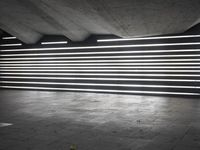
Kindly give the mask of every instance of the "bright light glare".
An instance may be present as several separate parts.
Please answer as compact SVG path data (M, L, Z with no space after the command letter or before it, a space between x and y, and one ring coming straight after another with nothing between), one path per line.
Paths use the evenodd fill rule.
M103 65L101 66L115 65L124 66L128 65L128 66L132 65L135 66L139 65L137 66L141 66L148 65L146 66L156 65L160 66L165 65L200 65L200 63L195 63L197 62L191 63L190 62L184 63L162 63L164 62L156 63L150 63L152 62L146 63L135 63L123 62L107 63L100 63L102 62L96 63L67 63L68 61L61 61L57 60L59 61L0 61L0 65L8 65L8 66L12 65L16 66L17 65L27 65L28 62L31 65L37 64L38 65L60 65L77 66L85 66L83 65L92 66L99 66ZM55 64L45 64L47 63L57 63ZM57 64L59 63L65 63L67 64ZM42 64L39 64L40 63Z
M2 37L2 39L7 40L12 39L16 39L16 37Z
M178 36L163 36L149 37L140 37L136 38L138 37L134 38L122 38L108 39L98 39L97 42L109 42L124 41L129 41L134 40L132 41L137 40L147 40L162 39L167 39L182 38L196 38L200 37L200 35L182 35Z
M16 43L18 44L1 44L0 46L21 46L23 44L20 43ZM5 50L0 50L3 51Z
M5 49L0 51L30 51L47 50L67 50L84 49L103 49L108 48L106 49L111 48L123 48L140 47L150 47L167 46L176 46L193 45L200 45L200 42L190 42L186 43L171 43L155 44L140 44L124 45L117 45L101 46L92 46L76 47L66 47L50 48L35 48L19 49Z
M46 45L55 44L67 44L69 42L65 41L59 41L55 42L41 42L42 45Z

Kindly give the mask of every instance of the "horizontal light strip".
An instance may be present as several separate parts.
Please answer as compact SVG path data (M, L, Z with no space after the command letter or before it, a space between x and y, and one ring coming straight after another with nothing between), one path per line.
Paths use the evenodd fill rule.
M86 65L90 66L103 65L107 66L110 65L118 65L122 66L131 65L137 66L138 65L148 65L146 66L157 65L161 66L164 65L200 65L200 63L194 63L196 62L192 63L188 62L189 63L162 63L164 62L156 63L150 63L152 62L146 63L130 63L124 62L123 64L123 62L107 63L103 63L99 62L95 63L80 63L76 64L78 63L61 64L55 64L57 63L61 63L59 62L66 63L69 61L0 61L0 65L7 65L5 64L12 65L26 65L27 63L31 63L29 64L34 65L34 63L37 63L39 66L40 65L60 65L77 66L82 66ZM54 64L45 64L47 63L56 63ZM40 64L38 64L38 63L42 63Z
M12 39L16 39L16 37L2 37L2 39L7 40Z
M56 42L41 42L42 45L57 44L67 44L69 42L65 41L58 41Z
M136 38L138 37L134 38L122 38L108 39L98 39L97 42L110 42L123 41L127 41L134 40L132 41L137 40L147 40L162 39L168 39L183 38L191 38L200 37L200 35L182 35L178 36L163 36L149 37L143 37L139 38L141 37Z
M135 78L131 79L133 78L94 78L90 77L92 78L78 77L36 77L34 76L30 77L26 76L22 77L16 76L1 76L1 78L6 78L23 79L45 79L62 80L94 80L98 81L96 80L114 81L158 81L163 82L161 81L177 82L200 82L200 80L180 79L151 79Z
M200 71L200 70L92 70L94 69L90 70L83 70L85 69L79 70L57 70L59 69L54 70L50 69L52 70L38 70L30 69L32 70L27 69L23 70L25 69L16 70L14 69L8 70L8 67L7 70L5 69L0 69L0 71L30 71L42 72L46 71L45 72L49 71L52 72L50 71L55 72L170 72L168 73L175 72L186 72L195 73L199 73Z
M23 89L28 89L45 90L51 90L68 91L75 91L92 92L104 92L117 93L115 94L120 93L135 94L139 93L137 94L163 94L180 95L197 96L199 96L200 94L198 93L194 93L178 92L169 92L153 91L144 91L128 90L110 90L94 89L86 89L70 88L58 88L42 87L36 87L20 86L0 86L2 88L6 88Z
M0 46L21 46L23 44L19 43L15 43L17 44L1 44ZM5 50L0 50L3 51Z
M66 47L50 48L35 48L19 49L6 49L0 51L31 51L48 50L66 50L83 49L96 49L113 48L123 48L140 47L150 47L167 46L176 46L193 45L200 45L200 42L193 42L189 43L171 43L155 44L142 44L126 45L117 45L101 46L92 46L76 47Z
M51 82L32 82L16 81L1 81L1 83L23 84L40 84L57 85L70 85L87 86L109 86L126 87L135 87L152 88L183 88L196 89L200 89L200 88L198 85L197 87L193 86L178 86L162 85L149 85L133 84L112 84L92 83L67 83Z
M167 77L169 77L167 76L172 77L200 77L200 75L188 74L122 74L110 73L112 74L108 73L37 73L39 72L35 73L18 73L14 72L16 73L4 72L0 72L0 74L5 75L55 75L55 76L59 75L68 76L66 75L75 76L75 75L82 76L148 76L146 77L152 76L161 77L159 76L164 77L162 76ZM10 70L5 70L7 71L8 71ZM4 71L4 70L0 70L3 71Z
M107 60L63 60L66 62L77 62L84 63L89 62L87 63L91 62L95 63L96 62L174 62L172 61L177 62L183 61L186 62L191 61L193 62L200 61L199 59L171 59L167 58L169 59L134 59L136 60L131 59L127 59L123 60L119 59ZM52 59L58 60L59 59L66 59L69 57L38 57L40 58L36 57L32 57L34 58L0 58L0 60L18 60L26 62L26 61L23 61L26 60L46 60L43 62L47 62L48 61L45 61L50 59L49 63L50 61L51 63ZM27 61L28 63L30 61Z
M91 68L95 69L96 68L100 68L105 69L103 68L108 68L112 69L112 68L116 69L120 68L118 69L139 69L143 68L144 70L144 68L151 69L157 68L161 69L163 68L168 69L172 68L173 69L200 69L200 66L121 66L123 67L119 66L94 66L96 67L92 66L83 66L79 67L75 66L71 67L68 67L68 65L64 64L45 64L47 65L41 64L18 64L20 65L11 64L7 65L3 64L0 66L0 70L2 68L30 68L56 68L71 69L69 68L74 69L72 68L76 69L80 69L85 68L83 69ZM67 66L55 66L57 65L65 65ZM39 67L35 67L32 65L34 65ZM47 67L46 66L51 66L52 67ZM42 65L44 65L45 67L42 66L42 67L41 66ZM28 67L23 67L26 66Z
M184 55L142 55L126 56L91 56L85 57L81 56L73 57L68 57L65 59L96 59L101 58L99 59L110 58L157 58L172 57L199 57L200 55L200 54L195 54L197 55L193 54L186 54ZM11 55L6 55L8 54L3 55L3 54L0 56L13 56ZM39 55L40 57L40 54L36 54ZM60 53L59 55L61 55Z
M11 123L0 123L0 128L10 126L14 124Z
M132 54L139 53L156 53L171 52L200 52L200 49L179 49L177 50L145 50L147 51L142 50L128 51L113 51L109 52L111 51L103 52L76 52L70 53L72 52L64 53L46 53L48 54L44 53L46 54L41 53L41 55L80 55L95 54L127 54L127 53L129 54L134 53ZM36 55L36 56L40 54L8 54L5 56L32 56Z

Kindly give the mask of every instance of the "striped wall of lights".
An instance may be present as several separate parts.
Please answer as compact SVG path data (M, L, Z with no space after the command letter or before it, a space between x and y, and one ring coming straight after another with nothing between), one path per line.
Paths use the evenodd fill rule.
M12 47L18 47L22 46L22 44L19 40L18 41L16 37L12 36L3 36L0 40L0 44L1 42L0 47L9 47L7 48Z
M136 44L120 45L109 45L93 46L85 46L69 47L65 47L49 48L30 48L14 49L2 49L1 51L13 52L28 51L39 51L48 50L46 51L55 50L82 50L95 49L93 50L98 49L108 49L125 48L132 48L149 47L155 47L172 46L188 46L192 45L190 46L198 45L196 46L200 45L200 42L185 42L187 43L183 42L182 43L176 42L178 43L167 43L151 44Z
M97 92L121 94L160 95L192 96L199 97L200 93L200 41L198 42L200 35L183 35L179 36L151 37L140 38L118 39L101 39L97 40L98 44L93 46L67 46L62 45L67 43L67 41L41 42L42 47L37 47L35 46L27 48L22 45L20 47L6 48L8 46L1 46L0 61L0 74L1 88L19 89L40 90L74 91L85 92ZM4 40L8 40L17 39L14 37L8 36L1 39ZM139 44L134 42L136 41L143 42ZM167 40L173 38L173 42ZM151 39L155 42L150 43ZM116 41L116 45L112 43Z

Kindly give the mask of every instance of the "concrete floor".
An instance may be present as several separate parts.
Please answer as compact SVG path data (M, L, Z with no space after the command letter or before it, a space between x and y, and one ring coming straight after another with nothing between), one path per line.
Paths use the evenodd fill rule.
M77 146L77 150L200 150L200 100L196 99L170 98L163 97L141 96L105 94L62 92L31 91L9 90L0 90L0 123L13 123L10 126L0 127L0 150L69 150L71 145L74 144Z

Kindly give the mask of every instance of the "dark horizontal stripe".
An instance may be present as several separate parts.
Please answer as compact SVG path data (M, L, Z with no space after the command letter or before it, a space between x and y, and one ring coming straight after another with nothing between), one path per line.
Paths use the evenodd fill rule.
M65 57L35 57L33 58L2 58L1 57L0 62L8 61L13 63L16 62L29 63L33 61L41 62L45 63L46 62L55 62L60 61L58 62L64 61L66 63L77 63L75 64L82 63L80 64L85 63L200 63L200 59L194 58L188 58L184 59L180 58L176 59L172 58L155 59L146 58L148 59L119 59L121 58L115 59L102 59L84 60L67 60L67 58Z
M174 53L190 49L195 51L198 52L197 50L200 49L200 45L188 45L190 46L184 45L186 46L181 46L161 47L144 47L126 48L121 48L97 49L71 49L73 50L67 49L62 49L60 50L55 48L55 50L47 50L29 51L4 51L0 50L0 54L26 54L49 53L65 53L63 52L70 53L67 55L72 55L72 53L85 53L84 55L86 55L88 53L95 53L93 52L100 53L106 52L113 53L117 52L119 53L125 51L132 53L138 54L141 53L146 53L144 54L153 53ZM162 50L164 50L167 52L158 52ZM5 47L8 48L12 48L10 47ZM42 47L40 48L44 48L46 47ZM38 49L39 47L35 48ZM51 46L50 48L52 48ZM78 54L74 54L76 55ZM154 51L156 52L153 52Z
M80 74L82 73L74 74L69 75L71 74L55 73L44 73L46 72L40 73L35 72L33 73L19 73L15 72L11 73L7 72L0 72L0 74L2 77L6 76L27 77L25 76L30 77L28 76L35 77L39 76L44 77L63 77L67 77L88 78L122 78L141 78L141 79L145 78L154 79L156 76L156 79L191 79L198 80L200 75L188 75L188 73L186 77L186 75L177 75L175 76L170 74L170 75L165 74L160 75L152 74L147 75L143 74L132 74L127 75L121 74L103 74L99 73L93 74Z
M199 96L199 93L182 92L175 92L159 91L148 91L140 90L142 91L136 90L128 90L108 89L104 90L106 89L93 89L89 88L85 89L87 88L82 89L78 88L67 88L51 87L38 87L40 86L35 87L31 86L33 87L27 86L12 86L7 85L5 86L0 86L3 88L11 88L26 89L45 90L51 90L68 91L75 91L92 92L106 92L113 93L117 94L115 93L122 94L120 93L133 94L145 94L168 95L178 95L195 96Z
M200 80L198 79L176 79L168 78L170 79L163 78L157 79L159 78L140 78L142 77L138 78L123 78L125 77L121 78L112 77L110 78L102 77L96 78L98 77L51 77L43 76L45 77L41 76L1 76L2 79L8 78L13 79L38 79L43 80L41 79L52 80L50 79L55 80L84 80L101 81L128 81L133 82L137 81L150 82L196 82L200 83Z
M94 84L76 83L68 83L64 85L65 84L56 84L40 83L16 83L12 82L14 83L2 83L2 85L25 86L40 86L38 87L46 86L51 87L68 88L79 88L86 89L91 88L96 89L115 90L130 90L134 91L138 90L151 91L159 91L176 92L188 92L200 94L199 91L199 87L189 87L189 86L185 88L181 87L181 86L177 88L178 87L173 86L163 87L165 86L156 87L153 85L147 86L149 85L138 85L134 87L134 85L132 85L132 87L128 85L123 86L119 84L120 85L107 84L105 87L105 84Z
M175 79L177 78L173 78L174 80L166 81L170 78L164 78L163 80L159 80L160 79L162 79L161 77L159 78L158 76L157 80L153 80L152 78L149 78L149 80L141 80L145 78L143 78L136 80L121 80L122 77L117 80L113 80L113 78L110 78L110 80L98 79L97 80L93 79L94 80L90 79L78 78L77 76L77 79L66 79L46 78L13 78L5 77L7 78L3 78L0 80L17 80L21 81L25 80L30 81L44 81L51 82L49 81L60 82L64 82L62 83L69 82L78 82L95 83L111 83L128 84L134 84L136 83L141 84L139 83L146 84L159 84L180 85L200 85L200 83L199 82L191 81L190 82L188 81L178 80L177 82ZM192 80L191 78L187 78L185 79ZM51 76L46 76L49 77L53 77ZM199 80L197 79L192 79L195 80ZM75 75L74 77L76 78ZM59 76L58 78L60 78ZM98 78L97 76L96 78Z
M65 64L1 64L0 68L32 68L56 68L73 69L200 69L200 66L192 66L188 65L180 66L169 66L171 65L163 66L144 66L146 65L140 66L128 65L124 66L118 65L111 65L107 66L97 65L92 66L88 65L78 66L72 66Z

